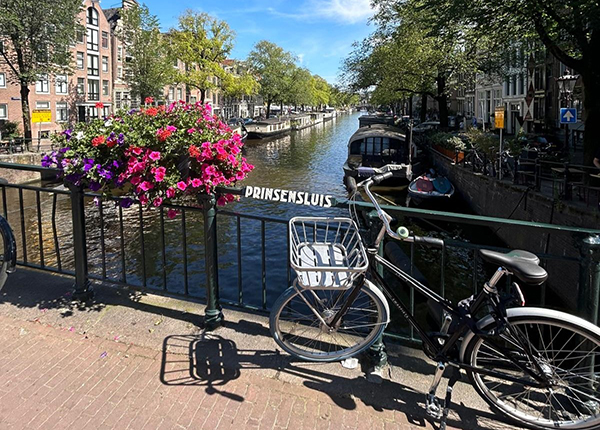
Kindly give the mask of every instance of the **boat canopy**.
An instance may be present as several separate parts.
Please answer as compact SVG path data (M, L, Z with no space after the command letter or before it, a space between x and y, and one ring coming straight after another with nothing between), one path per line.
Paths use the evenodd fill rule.
M398 128L381 124L377 124L361 128L351 136L349 143L349 156L355 155L362 156L363 163L387 164L394 163L409 163L409 159L410 151L405 136Z

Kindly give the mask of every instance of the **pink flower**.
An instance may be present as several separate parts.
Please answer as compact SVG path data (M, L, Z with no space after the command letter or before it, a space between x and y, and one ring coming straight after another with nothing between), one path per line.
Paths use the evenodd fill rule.
M135 147L132 149L132 153L139 156L140 154L141 156L142 151L143 150L139 147Z
M213 156L213 154L211 150L209 149L204 149L201 154L204 159L207 160L212 160Z
M156 207L158 207L162 205L163 199L160 197L156 197L153 202L153 205Z
M169 219L173 219L177 216L178 212L177 211L173 209L169 209L167 212L167 216Z
M132 185L137 185L141 183L141 178L138 176L133 176L130 181Z
M216 174L216 169L215 167L211 165L203 164L202 169L204 174L208 176L215 176Z
M235 200L235 196L232 194L226 194L225 197L228 203L229 202L233 202Z
M225 206L227 202L227 201L224 196L220 196L217 200L217 205L220 206Z
M235 176L236 179L241 181L242 180L246 177L245 173L241 171L238 171Z
M157 151L153 151L149 153L149 158L154 161L158 161L160 159L161 155L161 153Z
M181 191L185 191L186 187L187 189L187 184L183 181L181 181L177 183L177 189L178 187Z
M166 190L166 194L167 198L173 198L175 196L176 192L174 188L169 188Z
M154 188L154 185L151 183L147 181L145 181L140 184L140 189L144 190L142 191L147 191Z
M140 196L139 194L139 200L142 205L146 205L147 204L149 200L147 196L145 194L141 194Z
M227 158L228 162L233 166L236 167L238 163L238 161L235 156L230 154Z
M195 133L196 129L195 128L191 128L187 130L187 133L191 135L191 134Z
M192 187L197 188L201 186L202 185L202 181L198 178L195 178L191 180Z
M230 145L230 150L231 154L236 155L240 153L240 150L238 146L234 145Z
M155 173L155 175L154 177L156 182L162 182L164 179L165 175L160 173Z
M175 127L170 125L166 127L166 130L172 132L174 132L178 129Z

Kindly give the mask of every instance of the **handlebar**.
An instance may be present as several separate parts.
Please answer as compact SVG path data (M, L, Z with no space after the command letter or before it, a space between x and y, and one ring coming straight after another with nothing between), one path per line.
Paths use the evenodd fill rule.
M388 171L388 172L373 176L356 185L358 187L362 187L376 209L378 216L383 222L387 234L394 239L414 243L430 245L443 248L444 240L436 238L411 235L408 229L402 226L395 231L393 231L390 225L392 217L383 210L373 195L370 190L371 185L376 185L384 180L393 176L393 172Z

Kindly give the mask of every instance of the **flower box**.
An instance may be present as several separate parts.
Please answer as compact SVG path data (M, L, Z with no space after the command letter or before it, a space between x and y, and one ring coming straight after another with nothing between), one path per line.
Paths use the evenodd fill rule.
M454 161L458 161L460 163L464 158L464 152L462 151L458 151L458 160L456 157L456 150L455 150L444 148L438 145L433 145L433 149L440 153L441 154Z

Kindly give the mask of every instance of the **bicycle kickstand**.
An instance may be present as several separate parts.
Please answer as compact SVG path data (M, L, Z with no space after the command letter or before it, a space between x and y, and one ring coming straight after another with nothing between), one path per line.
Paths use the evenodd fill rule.
M446 420L449 412L453 390L454 385L461 379L461 373L459 369L452 367L452 374L448 382L448 383L444 405L440 423L440 430L446 430Z

